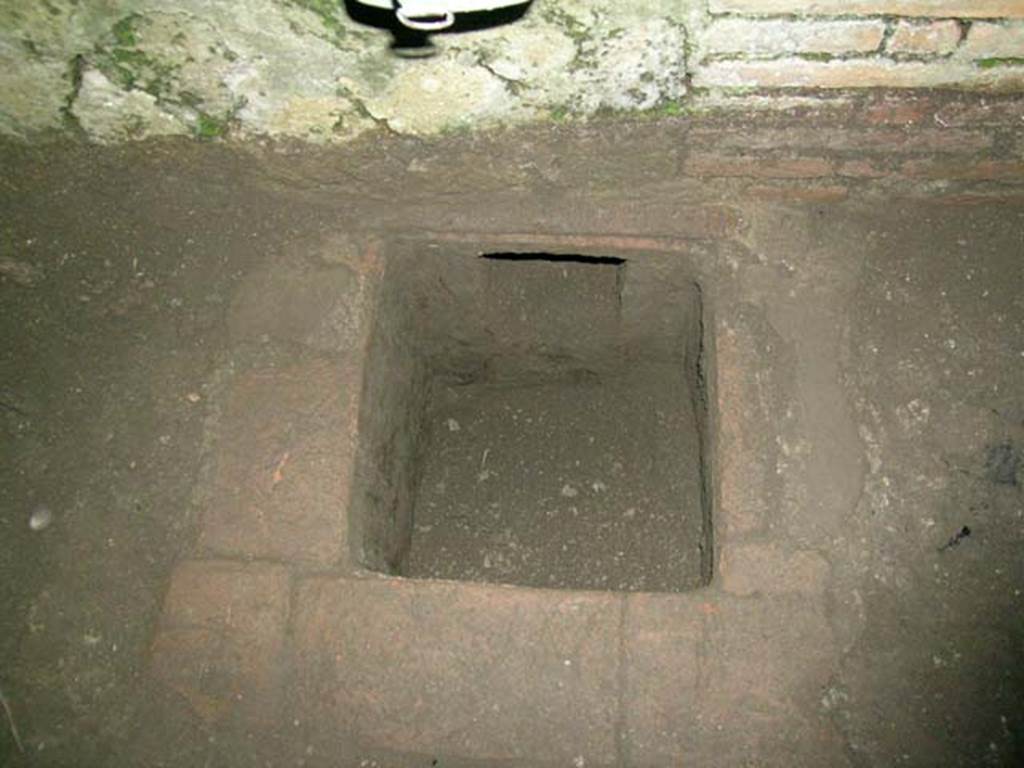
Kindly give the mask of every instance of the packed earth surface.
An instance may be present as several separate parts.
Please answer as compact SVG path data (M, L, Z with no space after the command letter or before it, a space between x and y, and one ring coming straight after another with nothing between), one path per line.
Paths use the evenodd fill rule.
M1024 764L1024 166L1024 113L1014 98L874 95L835 108L741 111L515 128L421 139L374 132L343 147L163 139L106 147L75 143L0 146L0 598L0 764L14 766L635 766L1010 766ZM434 386L428 402L390 395L418 376L402 325L386 326L387 275L450 254L468 265L482 254L519 253L610 258L633 274L667 263L701 288L699 398L657 360L563 386L547 379L520 389L483 378ZM604 316L573 288L565 301L542 299L543 329L599 328ZM648 535L637 528L672 514L677 493L702 503ZM446 291L475 291L471 279L431 288L444 306ZM512 413L551 425L525 432Z

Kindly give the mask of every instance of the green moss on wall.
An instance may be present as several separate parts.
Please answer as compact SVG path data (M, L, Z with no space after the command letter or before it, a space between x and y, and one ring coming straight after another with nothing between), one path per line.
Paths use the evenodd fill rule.
M95 66L112 81L126 90L140 89L159 99L165 97L180 66L174 63L162 61L139 48L139 35L138 26L143 18L137 14L131 14L116 21L110 28L111 46L97 45L93 59Z
M325 28L337 41L343 40L348 32L341 18L345 11L341 9L339 0L288 0L293 5L310 11L319 17Z
M222 138L227 134L229 127L229 123L228 119L219 118L205 113L200 113L196 121L194 130L196 138L207 141Z
M112 27L112 34L117 45L121 47L134 47L138 43L135 26L139 18L138 14L131 14L119 20Z
M992 69L1007 66L1024 66L1024 58L1020 57L995 57L991 58L987 58L975 61L976 65L983 69Z

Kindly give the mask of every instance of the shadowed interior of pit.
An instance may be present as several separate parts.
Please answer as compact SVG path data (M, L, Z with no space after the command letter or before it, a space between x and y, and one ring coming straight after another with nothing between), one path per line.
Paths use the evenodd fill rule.
M685 272L654 256L627 261L614 257L526 253L474 254L393 255L387 268L370 351L363 418L361 473L351 513L363 532L357 556L371 568L414 577L482 581L566 589L685 591L707 581L710 523L704 497L702 447L705 436L700 291Z

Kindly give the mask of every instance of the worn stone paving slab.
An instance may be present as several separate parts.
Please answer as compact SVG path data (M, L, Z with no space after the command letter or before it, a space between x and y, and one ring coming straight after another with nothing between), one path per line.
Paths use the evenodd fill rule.
M346 508L356 449L359 393L363 366L346 358L341 362L318 358L283 369L259 369L241 376L229 393L218 449L212 495L202 517L199 546L202 551L222 556L276 559L321 568L345 563L348 557Z
M714 754L722 765L758 764L763 755L773 755L771 765L812 766L825 754L833 754L834 764L843 766L839 735L819 704L832 673L836 650L832 632L825 614L824 599L801 595L749 598L728 597L720 594L708 603L700 688L700 713L692 736L697 747L696 764L706 764Z
M720 585L725 591L739 595L786 593L800 593L812 596L824 594L830 570L828 562L818 552L803 550L788 551L774 544L760 543L750 543L723 548L719 565Z
M240 286L233 299L227 321L230 335L235 342L251 341L266 337L300 343L325 352L359 349L363 336L365 286L361 274L347 264L312 265L294 258L285 268L276 262L249 276Z
M746 305L732 310L720 320L715 345L717 412L719 427L716 446L715 465L719 488L715 525L721 535L735 536L761 532L769 522L771 511L779 506L780 488L776 470L779 450L774 440L774 423L787 400L791 387L774 371L767 369L763 362L767 351L782 345L778 336L752 307Z
M322 723L364 745L427 754L447 754L476 759L549 761L553 764L613 764L617 758L617 688L619 684L621 599L610 593L574 593L395 579L356 580L315 577L300 583L294 631L294 668L297 679L296 712L301 718Z
M246 722L271 721L276 717L283 679L281 663L285 645L285 633L289 608L290 578L285 566L261 563L246 564L228 561L185 561L176 566L165 601L159 629L151 648L151 674L182 695L202 718L212 722L234 717Z
M659 766L706 762L716 755L734 765L765 751L790 754L794 765L839 747L834 725L814 709L826 686L835 649L821 598L809 594L736 598L711 589L684 594L570 592L391 578L304 577L292 596L289 572L284 565L227 561L185 561L175 571L150 659L153 676L178 693L207 721L231 720L250 728L284 718L299 725L321 757L339 744L408 755L432 755L524 765L604 765Z
M711 605L708 627L707 687L704 694L710 711L717 707L724 715L734 711L740 701L768 710L778 706L782 707L800 698L800 694L822 682L821 676L833 657L832 635L823 607L823 599L795 595L760 599L748 599L719 597Z
M700 657L703 641L703 627L709 608L706 595L702 592L691 595L637 594L628 596L624 631L625 669L623 685L623 703L625 730L623 741L623 758L628 765L677 765L694 751L693 734L700 710L699 689Z

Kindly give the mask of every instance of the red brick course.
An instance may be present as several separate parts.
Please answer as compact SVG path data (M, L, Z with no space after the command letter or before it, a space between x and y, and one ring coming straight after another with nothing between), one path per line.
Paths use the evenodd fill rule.
M832 163L822 158L775 159L753 156L709 155L698 154L689 158L684 165L684 172L689 175L704 177L735 177L797 179L826 177L832 175Z
M902 171L905 175L919 178L982 181L1006 180L1011 181L1024 181L1024 162L1016 161L983 160L973 161L945 162L930 160L906 161L902 166Z
M783 202L806 203L829 203L840 202L848 198L849 192L846 187L836 185L820 186L774 186L761 185L748 187L745 191L748 196L761 200Z

